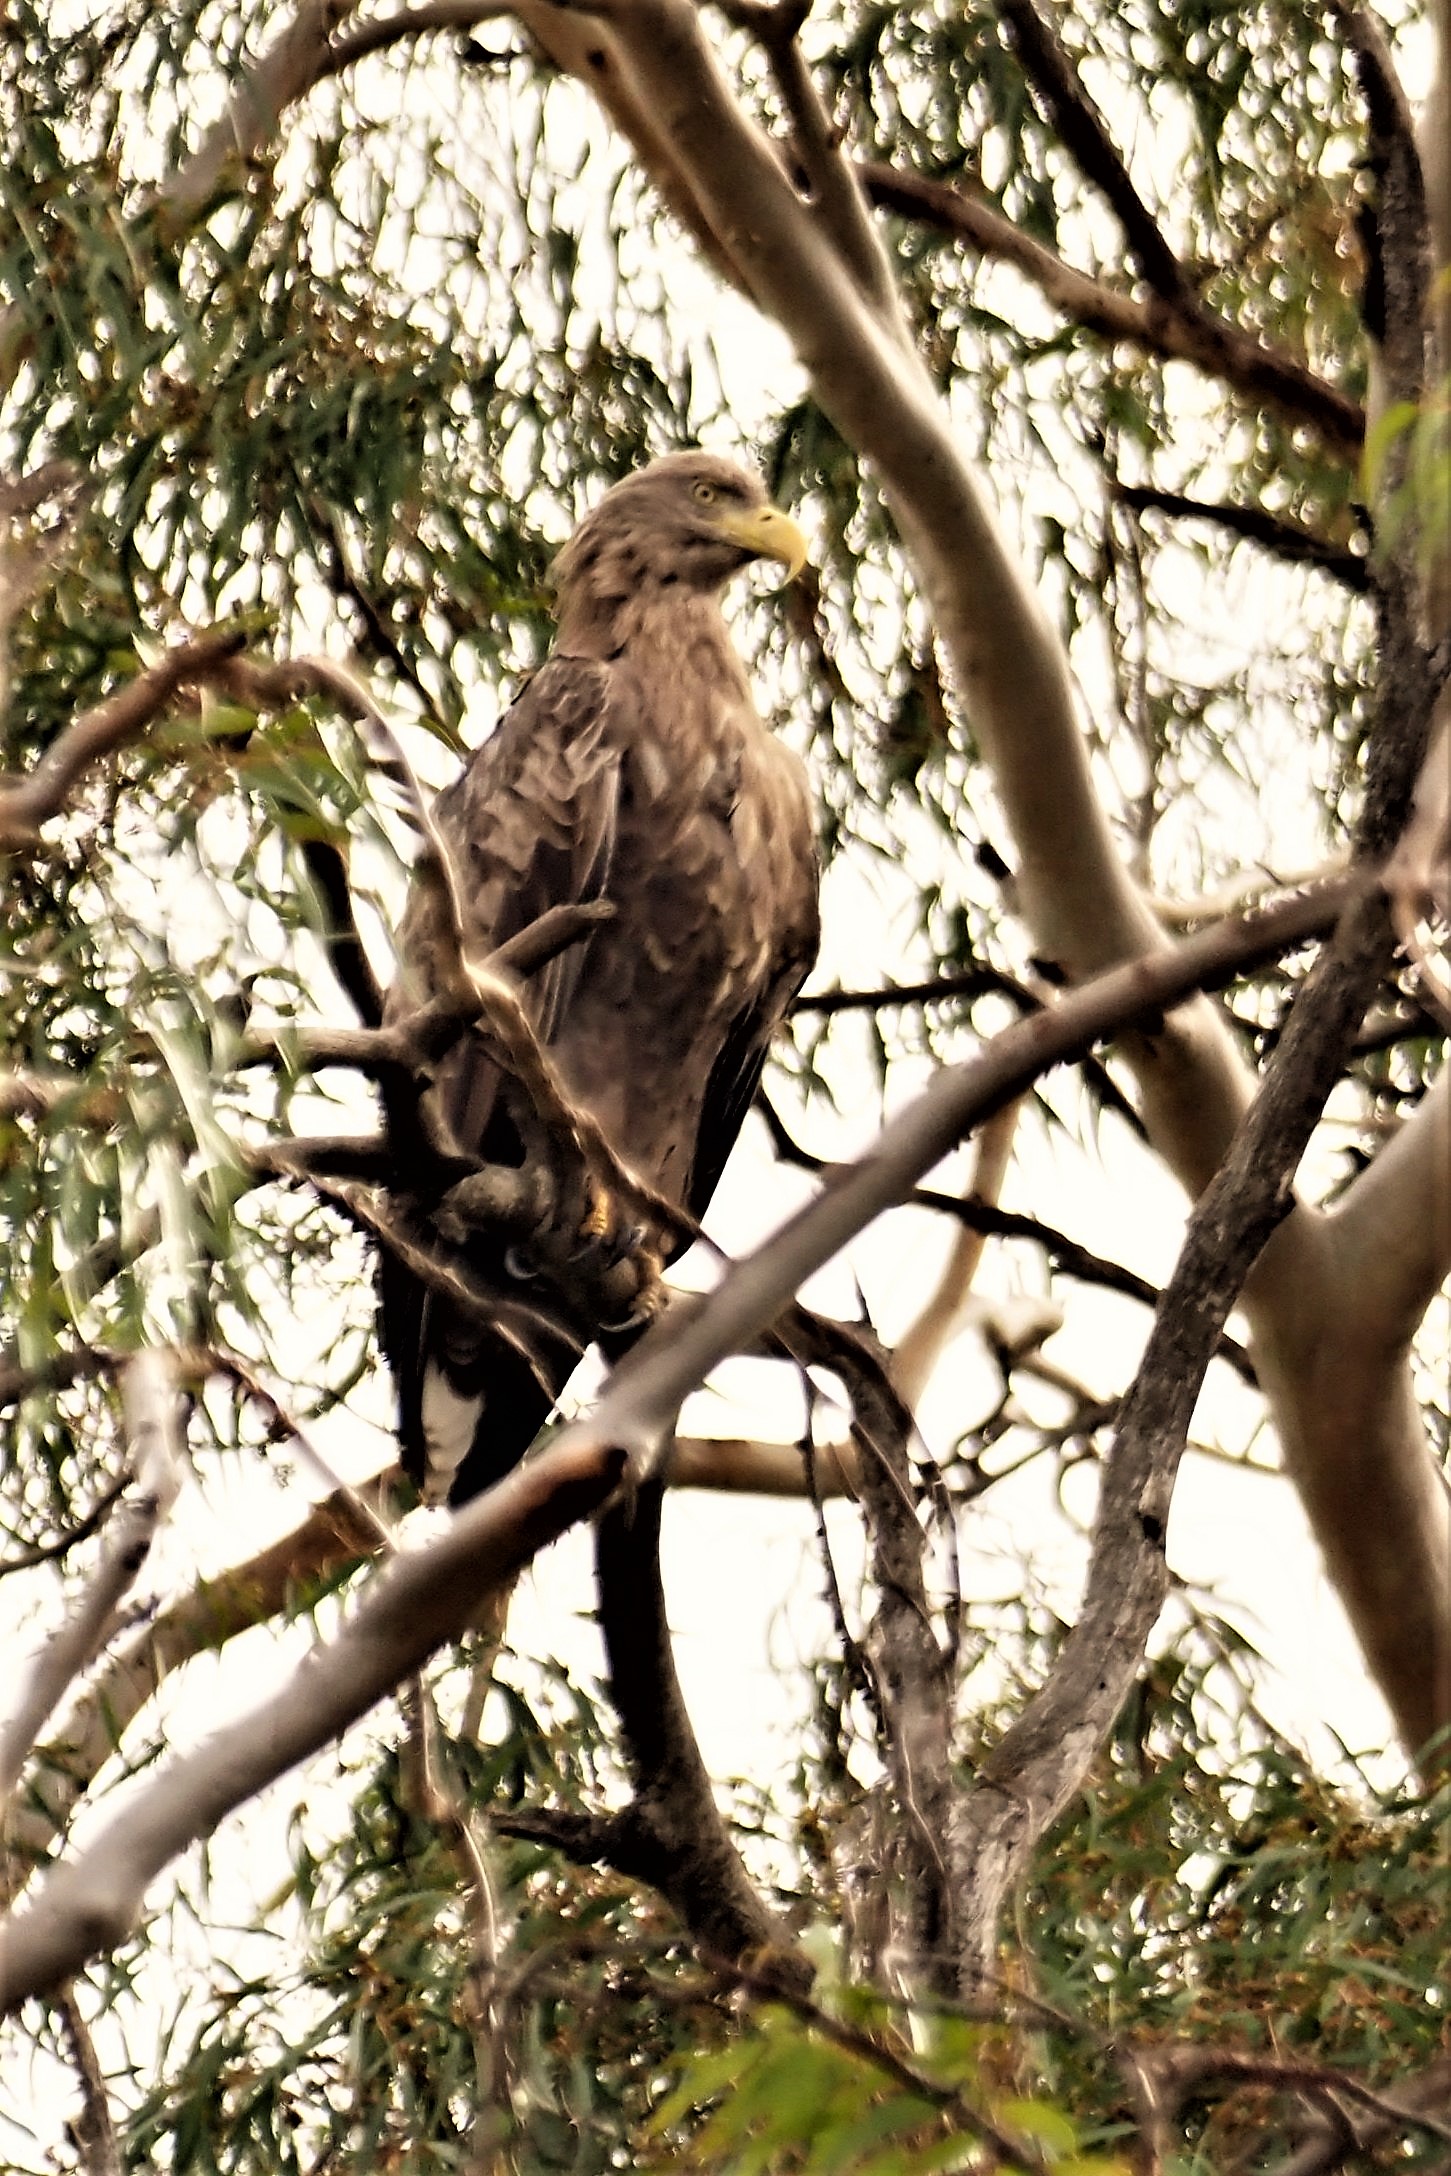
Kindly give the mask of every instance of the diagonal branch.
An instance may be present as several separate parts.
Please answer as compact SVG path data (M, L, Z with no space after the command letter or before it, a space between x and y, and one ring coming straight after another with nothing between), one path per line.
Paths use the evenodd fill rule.
M802 180L821 224L857 285L865 302L889 328L898 329L900 317L891 265L880 236L870 217L858 173L842 153L839 132L833 127L800 46L799 32L811 0L728 0L725 11L731 19L754 34L765 49L792 132L792 146Z
M557 1448L514 1473L463 1512L428 1550L399 1555L372 1585L340 1634L315 1647L282 1690L190 1751L174 1755L76 1857L43 1875L27 1906L9 1917L0 1945L0 2015L57 1986L89 1958L126 1939L151 1880L173 1858L264 1786L328 1743L469 1622L485 1593L510 1578L569 1526L599 1510L619 1485L625 1461L607 1446Z
M998 0L998 12L1027 76L1063 141L1087 178L1097 186L1115 212L1129 248L1146 280L1162 299L1192 314L1198 304L1178 259L1134 185L1103 118L1054 32L1040 17L1032 0Z
M9 1798L41 1729L68 1687L105 1643L115 1624L117 1609L146 1563L155 1535L180 1486L181 1460L175 1385L169 1357L159 1351L137 1353L122 1373L122 1390L126 1430L138 1492L113 1522L97 1566L71 1614L34 1657L22 1679L18 1705L0 1735L0 1805Z
M1005 1029L976 1059L941 1071L925 1091L892 1120L858 1162L834 1169L822 1193L788 1220L760 1250L736 1263L706 1299L674 1309L639 1342L617 1368L597 1412L562 1431L558 1441L618 1442L646 1469L657 1457L681 1401L720 1360L746 1347L769 1326L802 1283L881 1212L899 1201L956 1143L1051 1068L1101 1038L1116 1036L1181 1001L1192 991L1219 986L1241 972L1331 926L1346 902L1380 894L1365 871L1352 871L1311 892L1198 933L1171 951L1157 951L1064 994L1056 1006Z
M1191 295L1186 303L1156 296L1144 301L1123 294L1069 264L997 211L962 188L879 162L865 162L860 169L871 201L902 216L929 223L989 257L1010 263L1038 288L1048 302L1083 329L1111 341L1125 340L1147 353L1188 362L1247 397L1294 420L1310 423L1345 461L1356 461L1364 438L1365 418L1362 406L1291 355L1220 317Z
M6 1861L0 1872L0 1902L13 1898L67 1829L77 1804L114 1753L121 1736L167 1678L198 1654L217 1651L236 1635L287 1610L305 1611L324 1586L380 1548L375 1513L391 1509L402 1479L396 1466L348 1491L340 1491L318 1503L301 1524L277 1542L168 1605L108 1657L67 1712L54 1736L40 1746L24 1787L0 1807L0 1836L4 1837ZM360 1521L353 1507L361 1494L371 1514Z
M238 630L218 629L178 644L114 695L81 716L63 732L22 779L0 780L0 852L34 845L42 825L64 810L85 775L112 753L143 735L171 697L184 686L215 677L223 663L237 654L246 638Z

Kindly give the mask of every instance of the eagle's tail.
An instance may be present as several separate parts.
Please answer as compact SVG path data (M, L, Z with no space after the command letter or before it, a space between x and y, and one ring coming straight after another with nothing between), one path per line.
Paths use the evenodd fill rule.
M527 1353L453 1309L445 1298L422 1292L416 1280L384 1255L380 1276L381 1340L397 1384L401 1459L426 1503L463 1504L489 1487L516 1466L540 1431L581 1356L577 1342L540 1324Z

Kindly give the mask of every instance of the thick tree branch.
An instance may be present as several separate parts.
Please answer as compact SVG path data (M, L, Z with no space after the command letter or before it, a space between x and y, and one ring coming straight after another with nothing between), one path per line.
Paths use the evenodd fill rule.
M623 1821L634 1869L651 1881L672 1904L695 1941L734 1960L769 1953L773 1973L783 1984L807 1987L813 1974L784 1927L756 1895L716 1806L710 1778L702 1761L675 1670L659 1565L659 1530L664 1488L653 1479L632 1492L600 1521L596 1549L600 1620L608 1658L610 1695L619 1717L635 1795Z
M1169 1588L1165 1540L1173 1483L1212 1346L1257 1252L1289 1205L1293 1172L1390 953L1390 932L1382 900L1357 902L1298 1002L1284 1038L1222 1170L1191 1213L1186 1240L1122 1414L1104 1475L1093 1554L1082 1610L1049 1679L989 1758L981 1785L961 1807L960 1853L972 1876L963 1910L979 1974L991 1969L1002 1903L1038 1839L1078 1787L1126 1695Z
M909 1452L914 1421L888 1374L889 1356L864 1332L807 1318L797 1309L784 1342L802 1362L828 1366L841 1376L849 1396L876 1608L864 1640L885 1731L883 1752L895 1805L894 1833L901 1874L894 1910L902 1932L892 1946L907 1994L950 1998L961 1979L960 1870L951 1859L955 1674L949 1652L938 1644L926 1575L927 1543L913 1488Z
M1409 1342L1451 1270L1451 1064L1446 1064L1418 1108L1354 1182L1330 1217L1344 1279L1361 1297L1361 1329L1368 1345L1398 1352Z

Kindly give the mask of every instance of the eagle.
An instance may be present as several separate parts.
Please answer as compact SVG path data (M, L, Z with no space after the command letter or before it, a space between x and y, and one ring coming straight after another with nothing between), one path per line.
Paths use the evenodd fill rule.
M557 633L552 652L433 808L449 856L468 954L484 957L562 903L608 902L610 913L518 986L518 995L569 1096L595 1120L616 1157L667 1202L697 1220L705 1211L754 1095L769 1045L817 953L818 860L811 798L803 763L763 725L722 612L723 590L734 574L764 556L800 571L806 539L751 472L719 456L693 450L659 459L609 489L554 562ZM426 1501L464 1503L513 1468L541 1428L588 1341L538 1282L519 1288L535 1305L530 1336L495 1326L421 1281L385 1249L380 1275L381 1340L397 1383L401 1460ZM469 1032L440 1063L429 1093L458 1150L485 1163L520 1165L528 1151L484 1038ZM416 885L399 929L394 1015L437 993L452 937L440 929L438 893ZM495 1278L520 1274L517 1256L480 1236L474 1242ZM680 1225L651 1235L663 1263L685 1244Z

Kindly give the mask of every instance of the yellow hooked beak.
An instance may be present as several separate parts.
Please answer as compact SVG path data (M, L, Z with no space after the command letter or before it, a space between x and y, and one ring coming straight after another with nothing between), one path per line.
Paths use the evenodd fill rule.
M791 517L773 505L748 511L729 509L719 515L718 526L723 536L756 555L769 557L786 564L788 580L795 579L807 561L809 547L805 534Z

